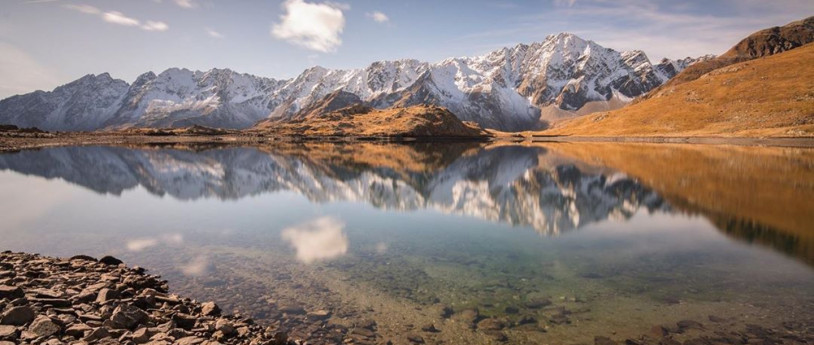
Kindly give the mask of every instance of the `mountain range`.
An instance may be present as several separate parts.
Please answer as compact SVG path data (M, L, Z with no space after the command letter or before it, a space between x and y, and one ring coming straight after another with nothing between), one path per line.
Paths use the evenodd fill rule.
M711 56L651 62L642 50L619 52L567 33L547 36L544 41L504 48L476 57L451 58L435 63L422 62L411 59L375 62L363 69L333 70L320 67L309 68L294 79L280 80L238 73L228 69L214 69L204 72L173 68L157 74L150 72L140 75L132 84L113 78L108 74L88 75L49 92L39 91L0 100L0 123L58 131L86 131L140 127L182 127L194 125L233 129L248 128L261 121L272 122L294 119L337 92L345 93L348 100L359 101L374 108L432 105L446 107L461 120L476 122L482 127L510 131L546 128L550 121L595 111L618 108L663 83L697 61L710 60Z

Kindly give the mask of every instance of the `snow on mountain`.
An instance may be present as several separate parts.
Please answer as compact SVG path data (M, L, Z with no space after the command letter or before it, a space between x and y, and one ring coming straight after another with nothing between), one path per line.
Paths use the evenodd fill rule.
M245 128L267 118L278 121L297 117L298 113L338 91L354 94L362 101L376 108L425 104L443 105L463 120L474 121L485 127L507 130L539 129L546 126L547 122L561 117L574 116L596 109L618 107L660 85L697 60L689 58L675 61L666 60L654 65L642 51L617 52L571 34L550 35L542 42L500 49L481 56L444 59L434 64L409 59L376 62L363 69L335 70L314 66L291 80L277 80L236 73L227 69L215 69L205 72L173 68L156 75L151 72L141 75L131 86L106 74L85 77L50 92L39 91L0 101L0 123L51 130L92 130L106 128L147 127L180 127L194 124L222 128Z

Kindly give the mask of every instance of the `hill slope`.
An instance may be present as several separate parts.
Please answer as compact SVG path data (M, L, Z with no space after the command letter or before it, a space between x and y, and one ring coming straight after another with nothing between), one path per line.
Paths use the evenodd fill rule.
M800 48L778 54L717 69L697 79L662 90L651 98L615 111L594 114L560 123L555 128L542 132L548 135L629 136L814 136L814 44L809 44Z
M780 53L814 42L814 16L805 19L793 22L781 27L774 27L758 31L745 38L738 43L725 53L715 58L699 61L686 68L661 86L653 90L641 98L646 99L658 94L663 90L697 79L703 75L717 69L734 64Z
M435 106L413 106L401 108L392 108L380 110L361 104L357 104L324 113L313 112L302 118L293 120L263 121L252 129L256 131L268 132L274 135L287 136L322 137L412 137L416 138L427 137L484 137L489 135L475 123L461 121L447 109ZM327 107L315 107L323 109Z

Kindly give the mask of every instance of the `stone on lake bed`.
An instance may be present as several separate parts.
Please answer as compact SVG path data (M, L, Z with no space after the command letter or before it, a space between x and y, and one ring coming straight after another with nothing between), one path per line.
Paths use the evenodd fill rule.
M331 316L331 312L326 310L318 310L310 312L306 314L309 319L319 320L323 320L328 318Z

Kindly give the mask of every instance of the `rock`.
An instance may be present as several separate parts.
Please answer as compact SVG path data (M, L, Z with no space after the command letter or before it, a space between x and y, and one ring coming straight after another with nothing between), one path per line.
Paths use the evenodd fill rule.
M668 330L664 327L661 325L656 325L650 328L650 335L659 338L663 337L669 334Z
M0 341L0 345L18 345L15 342L9 341Z
M483 330L501 330L505 327L505 323L497 319L493 318L486 318L477 323L477 328Z
M222 332L223 334L227 336L231 336L236 334L236 330L232 324L228 321L224 319L220 319L216 322L215 326L215 330Z
M17 330L15 326L9 325L0 325L0 339L3 339L16 338L16 336Z
M323 320L328 319L331 315L330 311L324 310L316 310L318 311L313 311L306 314L308 319L317 320Z
M122 304L115 309L110 319L113 323L113 327L119 329L131 329L149 318L149 315L145 312L137 307L130 305Z
M69 261L80 260L96 262L98 260L90 256L84 255L75 255L70 258Z
M205 339L195 336L190 336L182 338L181 338L177 340L172 344L176 345L195 345L202 344L205 340Z
M305 309L300 306L292 305L288 305L290 306L284 306L279 309L282 312L286 314L293 315L298 315L305 314Z
M98 260L98 262L99 262L106 265L117 266L123 263L124 262L112 256L105 256Z
M673 339L668 337L664 337L666 338L662 338L659 342L659 345L681 345L681 343L676 340Z
M38 303L51 306L57 308L69 308L73 305L69 300L60 298L32 298L28 300L32 303Z
M440 332L440 330L436 328L434 324L428 324L421 327L421 330L425 332L435 333Z
M547 298L533 298L535 299L531 299L525 303L525 306L530 309L539 309L548 306L552 304L551 300Z
M442 309L441 316L442 318L446 319L451 317L454 313L454 311L452 307L448 306L444 306Z
M12 300L26 296L24 292L20 287L5 285L0 285L0 299L7 299Z
M412 343L415 344L424 344L425 342L425 340L419 335L411 334L413 335L407 335L407 340Z
M617 345L617 343L609 338L608 337L600 336L595 336L594 341L595 345Z
M111 300L118 299L120 294L116 291L108 288L104 288L99 291L99 292L96 299L96 302L100 303L104 303Z
M69 326L64 333L67 335L72 336L76 338L82 338L89 332L93 330L90 326L82 323L78 323Z
M194 327L197 320L194 316L182 313L176 313L171 319L176 323L178 327L188 330Z
M135 342L139 344L146 343L154 333L150 332L148 328L144 327L137 330L132 333L132 340Z
M61 330L61 327L54 322L46 316L38 316L32 323L29 327L28 330L33 333L40 337L48 337L55 334Z
M0 320L0 324L6 325L10 325L21 326L26 324L34 320L35 316L34 310L27 306L18 306L10 309L3 313L2 320Z
M455 314L453 318L466 324L471 328L475 328L475 324L478 320L480 315L478 309L467 309Z
M709 315L708 317L709 321L713 322L718 323L726 322L726 319L713 315Z
M504 310L505 313L510 314L516 314L519 312L519 308L512 306L507 306Z
M495 330L488 330L484 332L486 334L492 338L496 341L501 342L506 342L509 340L506 334L503 332Z
M221 313L221 309L213 302L208 302L201 304L201 314L205 316L219 316Z
M698 322L691 320L681 320L676 323L680 331L684 331L690 329L694 329L703 330L704 328L702 324Z
M108 331L105 327L100 327L91 331L83 340L91 342L102 339L110 337L110 333Z

